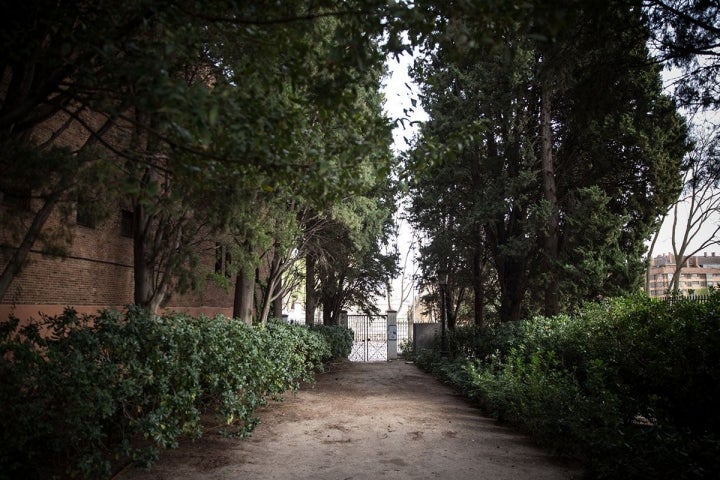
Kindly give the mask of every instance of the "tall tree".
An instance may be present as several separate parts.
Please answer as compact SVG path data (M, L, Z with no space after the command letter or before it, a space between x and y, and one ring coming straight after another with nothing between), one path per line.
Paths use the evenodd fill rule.
M528 21L500 22L490 29L473 18L449 14L429 60L417 70L425 84L425 109L431 116L416 150L416 157L425 158L428 152L440 152L446 165L442 177L435 172L420 177L422 188L416 193L418 212L426 202L450 203L447 213L462 204L449 222L469 228L475 224L496 272L500 294L498 314L503 321L518 319L523 312L557 313L599 293L618 293L636 288L641 275L644 240L655 226L656 215L665 209L679 189L682 156L686 150L685 127L669 99L662 95L658 69L650 64L639 6L620 2L569 1L555 5L525 4L531 11ZM599 28L617 29L611 40L601 42ZM550 20L552 11L562 12L565 29ZM419 216L420 228L436 229ZM482 42L487 33L502 41ZM475 179L461 173L476 167Z
M382 248L382 225L377 225L378 221L383 221L377 214L389 216L387 211L373 213L367 206L355 205L350 208L361 207L351 215L359 214L368 215L358 227L363 229L359 231L346 223L348 211L338 213L342 216L336 221L329 222L323 246L323 255L318 267L319 286L319 301L322 306L324 324L335 324L339 322L341 312L349 307L355 307L370 314L378 314L375 299L382 293L387 281L397 275L397 258L393 255L387 255Z
M20 271L31 249L40 241L43 249L57 248L57 230L46 229L47 221L61 204L77 197L78 192L92 192L93 184L83 184L83 180L98 179L94 174L86 175L88 169L94 169L111 151L107 144L107 133L117 126L117 117L112 115L98 117L91 114L87 99L96 93L109 72L103 61L103 50L97 48L99 35L107 44L118 43L137 29L144 15L150 13L141 6L135 5L116 10L112 16L106 15L108 4L98 2L69 9L50 2L29 2L6 7L0 36L2 76L0 94L0 189L7 194L25 196L27 201L25 211L12 213L2 219L6 234L10 233L18 239L19 248L3 246L4 267L0 283L0 299L5 295L13 279ZM72 209L61 209L68 215Z
M347 197L327 210L321 228L315 232L314 247L310 252L317 261L316 266L317 286L316 291L318 304L322 307L324 324L337 324L342 311L350 307L356 307L369 313L377 313L376 298L381 294L388 281L397 275L397 255L385 248L393 230L392 213L394 209L394 192L388 177L378 178L371 174L366 191Z

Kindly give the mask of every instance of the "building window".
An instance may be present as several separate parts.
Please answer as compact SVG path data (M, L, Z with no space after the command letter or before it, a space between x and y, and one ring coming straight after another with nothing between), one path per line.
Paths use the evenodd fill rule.
M27 211L30 210L30 203L31 195L29 190L17 189L5 189L0 191L0 206L10 208Z
M226 246L216 243L215 250L215 273L217 274L224 275L229 278L231 277L231 256L230 249Z
M132 211L126 210L121 210L120 228L120 232L121 236L128 237L132 238L134 233L134 215Z
M93 203L79 199L78 200L76 210L76 221L77 225L83 226L89 228L96 228L97 224L97 215L93 208Z

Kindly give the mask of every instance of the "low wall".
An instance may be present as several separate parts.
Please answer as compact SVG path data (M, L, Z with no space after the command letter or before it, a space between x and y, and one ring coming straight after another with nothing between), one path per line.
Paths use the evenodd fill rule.
M431 349L438 340L440 333L440 324L436 323L415 323L413 326L413 346L415 351L422 349Z

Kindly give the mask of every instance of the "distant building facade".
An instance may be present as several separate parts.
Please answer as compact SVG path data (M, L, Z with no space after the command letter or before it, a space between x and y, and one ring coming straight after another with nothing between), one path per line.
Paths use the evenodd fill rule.
M707 293L708 288L720 285L720 256L716 256L715 252L688 257L685 261L680 271L679 292L683 295L694 295ZM649 297L661 297L670 293L672 277L676 269L677 261L675 256L671 254L663 254L653 258L649 271Z

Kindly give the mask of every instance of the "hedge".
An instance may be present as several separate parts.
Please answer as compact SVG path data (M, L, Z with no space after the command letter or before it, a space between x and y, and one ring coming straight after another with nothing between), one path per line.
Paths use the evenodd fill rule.
M150 466L163 448L175 448L181 438L196 438L202 435L209 412L227 435L248 436L257 422L253 412L269 398L280 399L284 392L297 389L301 382L311 380L340 347L331 343L333 336L303 327L277 323L254 327L221 316L193 318L178 314L155 316L133 306L122 312L106 310L94 316L80 315L70 308L57 317L44 317L39 321L23 326L14 317L0 323L0 478L50 478L54 476L82 478L108 478L114 470L130 461Z
M613 299L589 305L577 316L540 317L511 324L493 326L482 329L459 328L449 337L453 360L441 359L435 352L419 352L416 361L478 402L490 414L521 427L542 444L559 453L584 460L589 478L665 479L712 478L720 469L720 357L720 293L715 290L705 304L686 300L672 304L642 296Z

